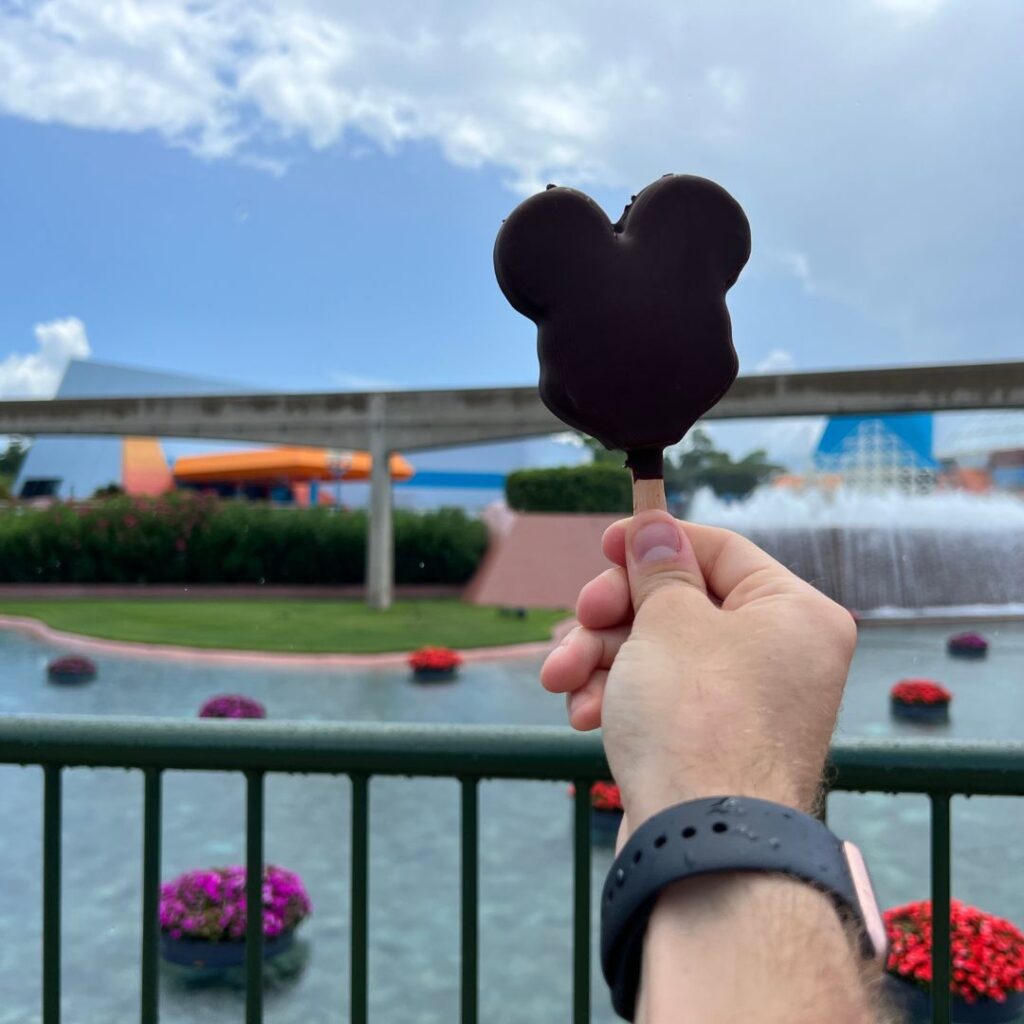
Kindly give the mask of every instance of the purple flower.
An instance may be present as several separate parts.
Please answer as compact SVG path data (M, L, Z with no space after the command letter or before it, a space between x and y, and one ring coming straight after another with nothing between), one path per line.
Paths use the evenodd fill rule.
M175 938L238 941L244 940L247 918L245 893L246 873L244 866L225 867L188 872L161 886L159 913L161 930ZM297 926L312 910L306 889L297 874L273 865L266 865L264 872L262 890L262 923L265 937L274 937Z
M265 707L259 702L244 695L230 694L225 694L208 699L202 706L199 712L199 717L210 718L226 718L237 719L241 718L260 719L267 717Z
M969 632L955 635L949 638L949 645L956 646L967 648L980 649L986 648L988 645L983 636L975 632Z

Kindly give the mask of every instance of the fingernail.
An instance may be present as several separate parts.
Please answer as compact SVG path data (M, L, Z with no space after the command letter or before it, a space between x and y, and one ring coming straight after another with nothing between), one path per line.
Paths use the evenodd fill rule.
M681 551L682 543L679 530L673 523L658 521L643 526L634 536L632 542L632 551L634 559L639 565L676 558Z

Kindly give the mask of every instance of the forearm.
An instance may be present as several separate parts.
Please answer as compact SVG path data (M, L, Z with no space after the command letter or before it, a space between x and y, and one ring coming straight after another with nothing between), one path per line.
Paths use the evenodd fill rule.
M871 978L866 975L844 926L828 898L803 883L769 874L734 874L691 879L666 889L656 905L646 935L636 1024L732 1024L750 1021L759 1024L876 1024L884 1018Z

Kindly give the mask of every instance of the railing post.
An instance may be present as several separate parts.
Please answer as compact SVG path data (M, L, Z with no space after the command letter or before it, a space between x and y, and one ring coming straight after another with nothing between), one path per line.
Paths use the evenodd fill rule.
M367 982L368 924L368 780L367 775L353 774L351 778L351 868L350 893L350 1024L367 1024L368 1015Z
M247 916L245 940L246 944L246 1024L262 1024L263 982L263 852L264 830L264 775L262 771L246 771L246 908Z
M590 962L591 874L591 823L590 780L577 779L575 783L574 812L574 871L573 896L573 1024L590 1024Z
M950 1024L951 1014L950 982L951 964L950 936L951 870L951 840L950 795L946 793L932 793L931 798L931 869L932 909L932 1024Z
M61 1013L61 889L62 769L60 765L44 765L43 864L42 994L42 1024L59 1024Z
M159 915L159 895L161 852L162 779L160 769L148 768L144 770L144 801L142 903L141 985L140 1018L141 1024L156 1024L159 1015L158 1000L159 989L158 950L160 926Z
M478 887L478 778L465 777L460 780L461 792L461 983L460 988L461 1010L461 1024L477 1024L478 1016Z

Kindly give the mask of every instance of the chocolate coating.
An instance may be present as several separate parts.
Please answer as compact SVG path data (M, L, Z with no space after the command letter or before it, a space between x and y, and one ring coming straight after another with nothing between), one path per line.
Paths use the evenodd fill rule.
M750 255L750 227L742 208L723 188L705 178L668 174L639 192L615 225L591 198L573 189L551 186L521 203L505 221L495 241L494 262L499 286L512 306L537 324L541 399L564 422L596 438L609 449L623 450L636 478L660 478L664 448L676 443L727 391L739 370L725 297Z

